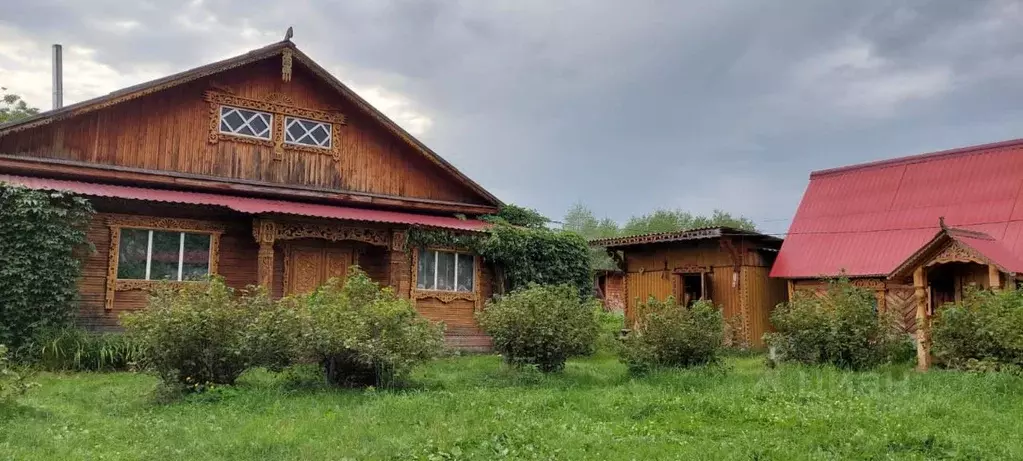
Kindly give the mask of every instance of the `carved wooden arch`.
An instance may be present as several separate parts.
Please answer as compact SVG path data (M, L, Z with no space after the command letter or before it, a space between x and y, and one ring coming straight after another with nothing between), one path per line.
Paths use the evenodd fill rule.
M294 101L286 95L276 92L271 92L260 100L241 97L223 91L207 90L204 94L204 100L208 102L209 118L208 143L215 144L221 141L242 142L274 148L274 160L283 160L284 151L298 151L331 156L334 161L339 161L341 156L340 129L346 122L346 116L335 110L318 110L294 106ZM273 114L271 140L220 133L220 105L225 105L247 109L256 110ZM327 123L331 124L331 144L330 148L285 143L284 120L286 116L290 116Z
M458 300L473 301L474 309L479 310L482 306L482 297L481 293L482 281L482 258L474 253L473 258L474 283L473 290L469 292L438 290L427 290L418 288L418 268L420 248L414 248L412 252L411 271L411 283L412 299L415 300L431 298L436 299L446 304ZM426 247L425 251L443 251L468 254L465 250L441 247Z
M214 274L218 273L220 251L220 239L226 228L222 224L206 221L187 219L124 215L112 215L107 217L107 223L110 229L110 240L108 256L108 270L106 280L105 310L113 310L116 291L142 290L151 289L159 284L169 284L177 286L183 286L204 282L192 281L117 280L121 230L126 228L181 232L205 233L210 235L210 250L209 273Z

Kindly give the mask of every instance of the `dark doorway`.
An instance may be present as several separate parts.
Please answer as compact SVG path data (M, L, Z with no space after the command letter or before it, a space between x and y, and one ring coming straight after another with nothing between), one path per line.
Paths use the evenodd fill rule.
M705 278L703 273L689 273L685 274L681 274L681 292L679 301L681 305L689 307L698 300L705 298Z

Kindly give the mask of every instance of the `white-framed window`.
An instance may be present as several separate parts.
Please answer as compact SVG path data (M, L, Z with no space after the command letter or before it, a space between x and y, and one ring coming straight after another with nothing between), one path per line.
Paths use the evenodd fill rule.
M220 108L220 120L219 129L221 133L255 138L269 140L272 138L272 132L273 114L271 113L222 105Z
M433 250L421 249L419 255L417 273L417 288L423 290L470 292L474 291L475 283L475 256L471 254L440 250Z
M130 228L121 228L118 254L117 279L126 280L164 280L179 281L202 280L210 273L211 234Z
M285 119L285 142L291 144L325 148L331 148L332 138L332 126L330 123L287 116Z

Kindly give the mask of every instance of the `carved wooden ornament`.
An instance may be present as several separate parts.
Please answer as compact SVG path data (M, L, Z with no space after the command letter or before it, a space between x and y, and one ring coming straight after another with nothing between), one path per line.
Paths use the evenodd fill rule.
M220 237L225 231L225 225L213 222L198 220L130 215L112 215L107 218L107 223L110 228L110 241L108 257L108 271L106 279L105 310L113 310L116 291L147 290L166 283L183 286L190 284L205 283L198 281L121 280L117 280L121 229L128 228L180 232L206 233L210 235L210 248L209 271L211 275L218 273L220 250Z
M294 106L294 101L285 94L274 92L269 94L261 100L245 98L219 91L207 90L203 95L209 106L209 123L208 142L214 144L223 141L241 142L258 145L274 149L274 160L283 160L284 151L299 151L331 156L335 161L339 161L341 156L340 129L346 122L346 117L338 111L309 109ZM229 106L265 112L273 114L272 139L263 139L220 132L220 105ZM286 143L284 128L285 116L289 116L327 123L331 124L331 144L329 148Z

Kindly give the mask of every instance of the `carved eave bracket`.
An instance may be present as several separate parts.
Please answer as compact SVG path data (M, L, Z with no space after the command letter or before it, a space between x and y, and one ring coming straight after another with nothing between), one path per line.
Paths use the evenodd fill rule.
M109 311L114 308L115 295L117 291L146 290L151 289L162 284L169 284L173 286L184 286L202 283L195 281L124 280L117 279L119 258L121 230L127 228L180 232L207 233L210 237L209 274L217 274L219 268L220 240L227 227L222 224L198 220L130 215L112 215L107 218L107 223L110 230L110 240L108 258L108 271L106 279L105 309Z
M936 265L957 262L975 263L985 265L989 264L989 261L970 248L956 241L952 241L933 257L926 261L923 266L928 267Z

